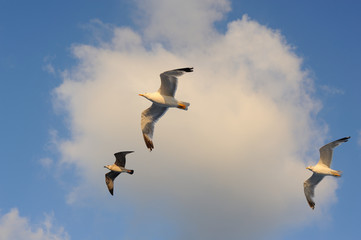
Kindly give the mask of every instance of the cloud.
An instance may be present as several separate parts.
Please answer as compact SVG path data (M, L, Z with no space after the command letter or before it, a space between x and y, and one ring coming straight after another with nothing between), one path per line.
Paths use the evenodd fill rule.
M43 70L51 74L55 74L56 72L56 71L54 67L51 62L56 58L53 56L46 56L43 61L44 61L44 64L42 68Z
M345 91L341 89L331 86L326 85L322 85L321 84L320 89L323 91L328 94L333 95L341 95L345 94Z
M245 16L229 23L225 33L218 32L213 26L229 9L228 1L195 1L189 1L180 7L176 0L165 6L154 0L141 7L141 11L147 11L144 29L140 33L125 27L114 28L112 39L98 46L84 45L73 45L73 53L80 63L65 73L63 82L55 91L55 105L64 108L71 137L58 142L62 163L70 163L76 168L81 180L69 195L68 203L84 202L94 198L104 202L104 196L108 196L104 181L104 165L113 163L113 152L125 150L136 150L128 157L127 166L135 171L134 176L122 175L115 182L115 198L120 197L119 201L138 210L134 218L143 233L150 225L160 233L165 224L174 230L171 239L258 239L286 227L295 226L313 218L335 200L334 192L337 186L333 179L326 179L316 188L316 211L310 211L303 194L303 183L311 174L305 170L305 164L318 161L318 148L323 144L325 129L314 118L322 105L312 94L314 87L306 71L302 67L302 59L295 54L280 32L270 29ZM149 154L143 141L140 128L140 113L151 104L136 94L143 92L157 90L160 84L159 75L162 71L189 66L196 70L181 77L176 95L179 100L190 102L191 106L187 112L171 108L156 126L154 136L155 149ZM160 21L167 16L174 16L170 21Z
M31 224L28 219L20 216L19 215L18 209L15 208L10 210L10 212L1 216L0 217L0 239L35 240L68 240L70 239L68 235L62 227L54 227L52 217L47 215L44 221L39 224Z
M213 26L215 22L223 19L225 13L230 11L230 3L226 0L208 0L198 1L186 0L182 1L174 0L169 1L165 0L155 0L151 1L141 0L137 0L140 14L140 21L143 21L144 25L144 37L147 42L160 42L165 45L172 48L187 48L190 46L202 45L208 42L218 35Z
M50 168L54 161L50 158L41 158L39 161L39 162L42 166L46 168Z

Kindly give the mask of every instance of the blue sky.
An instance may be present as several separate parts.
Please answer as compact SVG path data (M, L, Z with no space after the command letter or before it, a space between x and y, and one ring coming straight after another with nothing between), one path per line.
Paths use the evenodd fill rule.
M117 228L121 239L217 239L218 233L225 239L270 239L341 238L356 239L360 236L359 219L361 214L358 170L361 166L361 114L358 110L360 82L361 31L359 27L361 4L354 1L271 1L160 1L96 1L39 1L35 4L27 1L1 1L0 6L0 43L1 153L4 165L1 169L0 234L5 239L85 239L104 239ZM182 76L176 96L192 103L188 112L171 110L156 124L155 149L151 154L146 150L140 131L140 112L150 104L136 94L158 88L160 72L173 68L193 66L196 72ZM318 160L318 149L322 144L349 135L351 140L335 149L332 168L344 171L341 179L326 178L316 189L316 209L312 212L303 196L302 182L311 174L303 167ZM135 170L135 174L118 177L115 183L115 195L110 196L104 183L105 165L114 162L113 153L122 150L136 150L128 158L127 165Z

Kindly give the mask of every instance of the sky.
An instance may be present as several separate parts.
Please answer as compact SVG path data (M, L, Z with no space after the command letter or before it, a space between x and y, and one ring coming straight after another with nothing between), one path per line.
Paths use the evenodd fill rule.
M0 239L64 240L73 239L107 239L115 235L117 239L341 239L358 239L360 235L361 197L359 173L361 166L361 114L358 107L360 101L361 41L360 16L361 4L354 1L325 1L175 0L45 1L34 1L0 1L0 126L2 134L0 152L3 166L0 170ZM156 148L150 153L143 142L140 126L140 114L151 103L137 94L157 90L160 84L159 73L180 67L194 67L194 72L185 74L179 80L176 98L191 103L188 111L170 109L156 124L153 140ZM317 163L320 147L329 142L350 135L350 140L335 149L331 168L344 172L341 178L326 177L317 187L315 193L316 210L309 209L303 191L303 182L312 174L304 167ZM104 181L105 165L114 163L114 152L130 150L135 152L127 156L127 167L135 171L134 175L121 174L115 181L114 196L110 195Z

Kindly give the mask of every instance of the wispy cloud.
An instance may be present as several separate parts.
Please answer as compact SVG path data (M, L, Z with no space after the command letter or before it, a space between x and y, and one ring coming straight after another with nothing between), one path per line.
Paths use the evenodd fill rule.
M323 91L328 94L334 95L338 94L336 95L343 95L345 93L344 90L331 86L327 85L322 85L321 84L320 89Z
M66 233L62 227L53 227L53 220L51 215L46 215L44 221L39 224L34 224L30 223L28 219L24 217L19 216L19 211L15 208L10 210L10 212L0 216L0 239L6 239L29 240L69 240L70 238L68 234Z
M312 118L320 110L320 104L310 92L313 88L312 81L302 67L302 61L292 50L280 33L261 25L245 16L241 19L230 22L224 34L219 33L212 25L229 10L228 1L195 1L188 1L178 10L175 1L166 1L167 8L155 1L141 1L148 20L141 34L129 28L114 28L114 37L101 46L80 45L74 46L73 53L80 63L65 74L63 83L55 90L57 106L64 106L72 137L58 143L62 156L61 162L74 163L83 182L70 195L69 202L84 201L90 197L99 198L107 194L102 166L113 161L112 153L122 150L136 150L127 163L137 173L133 176L116 180L115 197L120 196L123 204L135 205L142 215L145 230L151 221L156 229L157 221L171 223L175 232L171 239L219 239L260 238L277 229L302 222L311 213L304 198L302 184L309 174L304 168L304 162L318 158L318 149L323 140L323 128ZM180 78L176 98L192 103L188 112L170 109L156 126L154 138L155 148L152 153L148 152L143 141L140 128L140 112L149 106L150 102L136 95L141 92L157 90L160 84L159 74L168 69L193 66L195 71ZM321 183L315 200L319 203L316 213L334 199L335 182L327 180ZM164 20L167 15L174 16L172 20ZM181 14L171 8L172 4Z
M48 168L52 166L53 162L54 161L50 158L41 158L39 161L39 162L43 167Z
M55 74L56 72L56 71L52 63L51 62L56 58L53 56L46 56L43 61L44 61L44 63L42 69L47 72L51 74Z

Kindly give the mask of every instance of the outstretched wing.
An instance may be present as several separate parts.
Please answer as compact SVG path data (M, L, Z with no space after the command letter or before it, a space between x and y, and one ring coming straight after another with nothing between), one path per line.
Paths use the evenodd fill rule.
M116 159L115 163L116 165L121 167L125 167L126 161L126 155L135 151L122 151L124 152L119 152L114 154L114 155Z
M181 69L176 69L164 72L161 74L160 75L161 81L161 85L158 91L161 95L172 96L174 97L177 87L178 77L182 75L186 72L193 72L193 68L179 68Z
M141 117L141 127L145 143L147 147L151 152L154 147L152 140L154 130L154 126L155 124L164 114L167 111L168 107L165 107L157 105L153 103L150 107L142 112Z
M114 179L121 173L119 172L111 171L105 174L105 181L109 191L111 194L112 195L113 195L114 183Z
M344 142L347 142L350 137L345 137L343 138L342 138L332 142L325 145L319 149L320 153L320 159L318 163L316 164L323 164L329 167L330 167L332 160L333 153L333 149L339 145Z
M316 173L312 173L314 174L308 179L304 182L304 192L308 203L311 208L314 209L315 204L312 198L314 197L314 190L317 184L322 180L324 176Z

